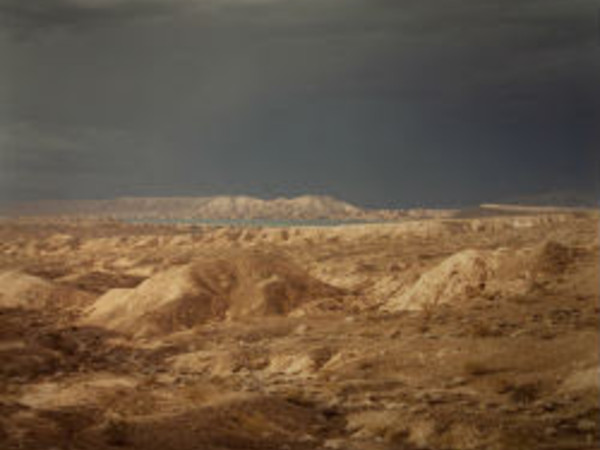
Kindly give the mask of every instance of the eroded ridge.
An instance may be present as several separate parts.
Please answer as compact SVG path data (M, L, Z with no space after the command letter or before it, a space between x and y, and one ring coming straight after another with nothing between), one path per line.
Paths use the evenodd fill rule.
M300 228L244 228L179 225L123 224L111 221L6 221L0 224L0 446L4 449L360 449L593 449L599 444L599 367L598 363L599 265L598 216L595 212L546 212L535 214L479 218L415 220L403 223Z

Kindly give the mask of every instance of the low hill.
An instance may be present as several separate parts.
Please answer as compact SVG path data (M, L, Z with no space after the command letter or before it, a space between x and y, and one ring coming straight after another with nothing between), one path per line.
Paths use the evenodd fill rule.
M588 208L596 208L600 205L597 192L577 191L571 191L554 191L508 198L503 199L494 203L526 206L553 207Z
M78 200L46 201L17 205L9 212L13 215L60 215L94 217L107 217L119 219L194 219L217 220L255 220L259 219L276 220L373 220L392 219L402 217L404 213L397 211L363 209L346 202L327 196L303 196L292 198L278 198L267 200L246 196L215 196L211 197L125 197L107 200Z
M285 315L305 303L320 299L340 296L344 291L315 279L281 254L270 252L247 251L226 253L198 260L193 263L175 267L155 275L133 289L112 289L102 296L88 310L85 323L104 327L136 335L147 335L167 333L188 329L206 322L255 316Z

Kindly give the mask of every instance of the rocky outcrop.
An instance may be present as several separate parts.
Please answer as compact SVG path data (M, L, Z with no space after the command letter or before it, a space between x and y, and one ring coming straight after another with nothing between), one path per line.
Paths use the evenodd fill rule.
M87 293L58 284L51 281L19 271L14 270L0 273L0 308L44 309L49 308L65 308L82 306L93 301L93 296Z
M282 255L270 252L231 252L226 255L207 257L189 264L168 269L153 276L134 289L113 289L101 297L89 308L84 322L137 335L161 334L184 330L206 322L254 316L285 315L304 303L318 299L339 296L343 291L313 278Z

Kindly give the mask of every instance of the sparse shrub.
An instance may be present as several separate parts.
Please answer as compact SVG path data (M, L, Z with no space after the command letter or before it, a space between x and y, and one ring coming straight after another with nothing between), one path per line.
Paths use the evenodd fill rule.
M394 273L400 272L404 270L408 267L408 264L406 263L393 263L388 267L388 271Z
M311 399L307 398L303 391L300 389L293 389L285 393L285 400L289 403L297 406L306 407L313 407L314 403Z
M276 427L272 421L259 411L252 412L248 411L235 416L236 426L248 433L260 436L270 435L276 431Z
M528 404L533 402L539 397L541 388L539 383L533 382L513 386L509 391L509 395L511 400L516 403L524 404Z
M419 327L419 332L425 333L429 331L431 326L431 323L434 318L435 314L438 304L434 301L423 302L420 318L421 320Z
M107 444L114 446L121 447L126 446L130 442L131 436L131 428L129 424L123 420L114 418L116 419L110 419L105 426L104 430L104 434Z
M465 374L472 376L480 376L492 373L494 370L490 365L485 362L481 361L469 361L464 364L463 370Z
M377 266L375 264L363 261L360 261L356 266L356 271L359 272L366 272L371 273L376 271L377 270Z
M4 426L1 422L0 425L0 442L3 442L9 439L9 435Z
M528 404L533 402L539 398L542 387L539 382L514 383L514 381L503 379L505 380L501 380L495 391L499 394L507 394L510 400L516 403L523 404Z
M527 429L509 429L504 432L499 441L499 449L504 450L529 450L538 446L539 438L533 430Z
M182 391L185 397L193 403L196 404L200 404L205 403L216 396L217 394L216 390L211 386L200 384L189 384L184 386Z
M482 322L475 322L470 328L470 335L474 338L480 338L497 337L502 335L501 331L496 327L492 325Z

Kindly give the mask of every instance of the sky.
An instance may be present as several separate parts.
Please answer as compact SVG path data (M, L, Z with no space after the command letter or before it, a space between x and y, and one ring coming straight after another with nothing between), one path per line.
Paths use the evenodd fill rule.
M600 4L595 0L181 0L0 0L0 203L58 199L109 198L123 196L251 195L266 198L312 194L331 195L356 204L374 207L457 206L552 191L597 193L600 153Z

